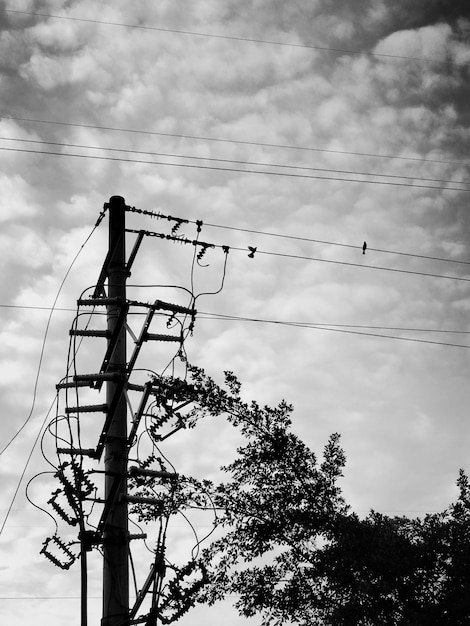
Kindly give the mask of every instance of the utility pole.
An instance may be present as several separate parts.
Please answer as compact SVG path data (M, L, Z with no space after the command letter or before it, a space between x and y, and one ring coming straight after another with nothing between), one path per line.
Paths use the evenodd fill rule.
M68 429L67 439L55 435L59 469L55 475L61 484L48 502L62 520L72 526L79 525L81 572L81 626L87 625L87 552L101 545L103 557L103 598L101 626L129 626L145 622L151 624L161 617L168 623L179 618L190 606L192 593L204 581L197 581L172 600L171 595L162 603L162 582L165 575L164 557L165 533L160 530L151 571L130 608L129 591L130 539L146 539L145 533L129 535L129 504L143 504L154 508L155 516L168 520L169 511L165 507L165 494L156 498L129 494L129 476L140 476L151 479L178 480L178 475L161 468L154 470L138 465L129 468L129 446L136 439L142 418L147 415L146 408L151 396L162 401L167 414L161 424L157 414L155 428L171 423L171 429L163 436L157 435L144 423L143 428L152 441L161 441L185 427L179 410L192 402L192 397L178 378L173 385L154 373L154 378L143 385L131 383L129 378L144 343L153 341L177 343L179 356L185 337L184 326L189 318L191 330L197 312L193 306L188 307L159 300L148 303L127 300L126 285L130 270L145 235L152 235L200 247L198 261L211 244L175 236L175 230L184 220L167 216L175 225L170 235L145 231L127 231L137 233L132 250L126 260L126 211L133 211L163 218L159 213L127 207L123 196L112 196L104 207L109 217L109 234L108 251L92 295L77 301L77 307L106 307L107 329L77 328L78 312L70 333L70 337L99 337L107 339L107 348L97 373L77 373L75 365L76 347L73 351L73 374L68 374L57 386L57 390L73 389L78 405L70 407L66 393L64 410ZM67 543L55 534L44 541L41 553L58 567L67 571L78 557L71 548L76 542ZM79 426L82 414L104 412L105 416L96 448L82 448ZM149 332L153 316L166 315L170 321L180 314L182 320L179 334L165 334ZM82 405L80 388L93 388L100 394L105 383L106 403ZM139 335L134 335L127 323L137 305L147 311ZM128 389L141 393L139 405L128 426ZM99 521L92 524L88 521L91 501L104 504ZM186 568L176 572L172 584L177 586L193 571ZM92 474L104 475L104 485L97 486L90 478ZM134 344L128 359L126 336L129 331ZM146 601L151 606L147 615L139 615ZM104 460L104 471L94 469L93 461L99 464ZM69 415L77 420L77 432L72 428ZM60 447L59 441L67 442L68 447ZM102 499L96 495L104 486ZM229 248L223 247L226 256Z
M119 333L115 347L110 357L108 371L115 378L106 383L106 398L108 410L113 409L104 451L105 479L105 501L109 508L103 531L103 599L102 626L129 626L129 570L128 565L129 547L127 489L128 456L127 439L127 407L125 395L123 391L127 375L126 326L126 294L127 271L125 253L125 199L119 196L112 196L108 205L109 223L108 284L108 297L111 303L107 305L108 346L115 332Z

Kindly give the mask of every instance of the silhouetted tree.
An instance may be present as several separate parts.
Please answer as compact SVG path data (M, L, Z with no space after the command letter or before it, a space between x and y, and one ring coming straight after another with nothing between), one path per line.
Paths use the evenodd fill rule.
M240 396L240 384L233 374L226 373L225 388L220 387L200 369L190 366L193 407L187 417L191 425L204 415L223 416L246 438L246 444L238 448L236 460L222 469L230 476L229 481L216 485L210 482L186 479L171 494L173 509L200 503L208 493L219 513L218 524L225 532L201 553L197 563L204 572L204 582L191 600L211 604L233 594L238 598L235 604L242 616L261 615L265 626L296 624L301 626L454 625L470 623L470 488L467 476L462 471L457 482L460 492L457 502L441 513L427 515L423 518L389 517L372 511L365 519L360 519L346 504L337 483L343 472L346 457L339 445L339 434L333 434L325 447L322 461L290 430L292 407L283 401L275 408L244 403ZM143 508L142 517L150 517L153 511Z

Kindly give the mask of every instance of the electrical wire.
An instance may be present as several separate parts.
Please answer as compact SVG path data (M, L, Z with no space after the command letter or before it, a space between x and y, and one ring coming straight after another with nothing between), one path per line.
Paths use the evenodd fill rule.
M34 386L32 406L26 420L20 428L0 452L0 455L4 453L23 430L31 418L33 413L36 397L39 378L49 328L53 313L55 309L55 305L60 295L61 291L70 272L83 249L93 234L100 224L104 216L104 211L102 211L99 216L93 228L74 257L60 285L56 296L50 311L43 339L38 367ZM51 410L56 402L57 393L53 400L36 436L26 461L9 506L7 512L0 529L0 536L2 534L12 509L33 454L37 444L40 439Z
M308 242L348 248L362 250L362 245L355 245L336 242L283 234L252 229L216 224L208 222L204 222L204 226L220 229L230 230L234 231L286 239L290 240ZM368 246L366 251L371 252L376 252L422 259L461 264L470 265L470 261L466 261L411 253L375 248ZM188 220L189 223L197 224L196 220Z
M468 335L470 331L463 330L443 329L415 327L407 327L349 324L343 324L319 322L275 320L256 318L250 318L250 317L199 311L197 316L203 319L225 320L229 321L234 320L272 323L289 326L313 328L322 327L369 329L393 331L422 332L420 333L438 333L459 334Z
M51 311L51 307L46 307L27 305L0 304L0 308L24 309L25 310L34 310ZM54 310L55 312L59 311L64 312L74 312L77 310L74 308L61 308L55 307Z
M342 328L332 328L313 324L294 322L280 322L276 320L271 320L255 318L245 318L233 316L218 315L217 317L211 317L208 319L225 319L229 321L237 320L238 321L244 321L292 326L332 332L389 339L418 343L470 349L470 345L452 343L448 342L441 342L429 340L375 333L368 333L357 330L349 330Z
M18 117L9 115L5 116L0 116L0 119L44 124L118 132L154 136L159 136L200 141L235 144L282 149L295 150L352 156L357 156L371 158L390 159L424 163L435 163L457 165L464 165L469 163L468 159L461 161L402 156L385 154L369 153L353 151L337 150L305 146L284 144L277 144L244 140L221 138L154 131L97 125L57 121Z
M198 294L194 297L194 305L197 299L203 296L211 295L215 295L219 294L223 290L226 276L228 256L229 256L229 250L227 246L221 246L225 254L224 263L222 273L222 277L220 287L216 291L210 292L202 292Z
M292 170L299 170L320 172L327 173L335 173L344 175L369 176L384 178L437 183L470 185L470 181L429 178L418 176L413 176L362 171L336 169L278 163L253 161L196 156L176 153L157 152L129 149L115 148L92 145L45 141L0 136L0 140L56 146L71 148L75 148L97 150L108 152L117 152L141 155L188 159L200 161L209 161L220 163L282 168Z
M53 302L47 322L42 342L39 361L34 384L32 404L30 411L26 419L22 425L9 441L5 445L0 451L0 456L5 452L22 431L31 419L34 409L36 400L38 384L43 360L48 333L53 313L54 313L55 307L64 285L76 261L93 234L100 224L105 214L102 212L93 228L72 260L59 286L57 293Z
M53 14L9 9L3 9L7 13L20 14L41 17L66 20L110 26L114 26L149 31L164 32L174 34L188 35L198 37L212 38L232 41L243 42L315 50L338 54L357 55L389 59L408 60L445 65L456 65L451 61L444 61L429 57L425 57L409 56L375 52L337 48L307 44L303 44L291 42L284 42L237 36L224 35L186 30L116 22L86 18L67 16L62 16ZM460 65L467 66L469 63L462 63Z
M28 482L25 488L25 495L29 503L34 507L49 516L53 520L55 527L55 534L59 533L58 532L58 525L56 519L45 509L41 507L32 501L28 494L28 489L33 480L40 476L47 474L54 474L51 472L40 472L31 478Z
M436 333L461 334L465 335L470 333L470 331L464 330L415 327L385 326L381 325L351 324L341 324L330 322L299 322L284 320L267 320L259 319L260 322L266 321L284 325L304 327L319 327L323 326L367 329L401 331L415 332ZM255 321L259 321L254 318L246 318L242 316L219 314L215 312L208 312L198 311L198 318L205 319L218 319ZM47 307L35 307L29 306L11 305L17 308L47 310L51 310ZM150 371L153 375L158 376L158 374L152 370L141 370L142 371ZM133 372L140 371L140 368L134 368ZM67 311L75 312L75 309L67 309ZM0 303L0 307L10 305L1 305Z
M433 185L419 185L403 182L381 181L316 175L284 172L269 171L212 166L138 159L92 155L87 155L76 153L70 153L24 149L20 148L10 148L2 146L0 150L13 152L53 156L78 158L104 161L132 163L172 167L235 173L239 173L285 177L302 179L325 180L340 182L356 183L425 189L432 189L442 191L449 191L470 192L470 188L450 187L444 187Z
M7 521L9 517L20 488L21 484L23 480L32 457L33 453L41 435L43 429L49 416L50 411L56 400L54 400L42 423L34 441L28 456L25 463L21 474L6 514L0 529L0 536L1 536L5 527Z
M339 265L367 269L371 269L404 274L467 282L470 282L470 278L423 272L394 268L373 265L348 262L300 255L260 250L256 248L251 251L251 254L258 254L286 258ZM135 231L131 229L127 229L128 232L142 232L147 236L154 237L182 244L190 244L197 245L191 240L152 231ZM210 244L210 248L219 248L223 250L234 250L245 253L252 249L216 244Z
M302 255L295 255L291 254L256 250L256 254L260 254L279 257L320 262L325 263L370 269L413 275L431 277L435 278L470 282L470 278L456 276L452 276L430 273L394 268L364 264L353 263L328 259L323 259L315 257L310 257ZM246 249L233 247L230 249L246 252Z

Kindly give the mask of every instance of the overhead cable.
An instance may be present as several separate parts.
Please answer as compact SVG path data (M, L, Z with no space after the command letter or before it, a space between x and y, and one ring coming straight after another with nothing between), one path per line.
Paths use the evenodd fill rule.
M175 138L181 138L199 141L203 141L249 145L264 147L327 153L342 155L410 161L460 165L468 163L468 161L461 161L416 157L361 152L329 149L295 145L283 144L277 144L234 139L210 137L177 133L173 133L116 127L78 123L18 117L10 115L3 115L0 119L27 122L41 124L46 124L117 132L155 136L163 136Z
M72 260L60 284L51 308L44 333L43 338L33 391L33 396L31 408L29 413L21 427L16 432L13 436L4 446L0 451L0 456L3 454L25 427L31 418L34 410L36 400L38 384L43 360L48 333L53 313L54 313L55 307L64 285L74 265L85 246L101 222L104 213L101 213L96 223L91 231L82 244Z
M470 345L452 343L448 342L444 342L392 335L366 332L355 330L350 330L343 328L335 328L324 325L319 325L307 323L295 322L282 322L275 320L234 316L219 314L205 314L199 315L200 319L209 319L217 319L231 321L242 321L271 324L276 324L288 326L307 328L318 330L348 334L380 338L419 343L461 348L470 349Z
M204 222L204 226L235 231L287 239L291 240L308 242L348 248L353 249L362 249L363 245L355 245L297 236L250 229ZM468 265L470 265L470 261L457 260L448 258L439 257L382 249L368 246L366 250L382 253L431 260ZM196 224L197 222L189 219L188 222Z
M97 150L108 152L117 152L142 155L175 158L190 159L200 161L211 161L219 163L242 165L251 165L265 167L273 167L294 170L299 170L341 174L345 175L366 176L414 181L431 182L437 183L470 185L470 181L429 178L424 177L351 170L345 170L279 163L265 162L197 156L175 153L157 152L107 147L101 146L37 140L0 136L0 140L62 147L73 148Z
M435 58L425 57L409 56L339 48L290 42L282 42L278 41L227 35L169 28L117 22L44 13L9 9L3 9L7 13L11 13L58 19L120 27L150 31L163 32L201 37L253 43L298 48L316 50L339 54L360 55L389 59L408 60L445 65L456 65L451 61L443 61ZM466 62L459 65L468 65Z
M252 318L248 318L241 316L220 314L212 312L198 312L198 315L206 316L205 319L229 319L245 321L254 321L275 323L281 325L305 327L320 327L324 326L338 328L347 328L370 329L389 331L398 331L428 333L466 334L470 334L470 331L464 330L415 327L404 327L376 325L358 324L340 324L332 322L299 322L284 320L269 320ZM21 305L10 305L0 304L0 308L11 308L31 310L39 310L50 311L50 307L45 307ZM55 311L62 310L60 311L75 312L77 309L57 309L56 307ZM161 315L167 315L162 313Z
M379 181L360 179L323 176L318 175L283 172L256 170L251 169L229 168L214 166L179 163L118 157L112 157L50 151L46 151L17 148L0 147L0 150L13 152L43 155L78 158L98 160L102 161L121 162L154 165L214 171L235 173L265 175L304 179L327 180L339 182L359 183L366 184L394 186L422 189L431 189L441 191L449 191L470 192L470 188L452 187L445 187L433 185L416 185L411 183L401 182Z
M174 243L198 245L222 249L226 254L230 250L234 250L244 252L251 251L248 257L253 258L255 253L258 255L265 255L283 258L287 258L332 264L367 269L371 269L404 274L422 276L443 279L470 282L470 278L465 277L453 276L431 273L395 268L365 264L355 263L294 254L266 251L250 247L246 248L216 244L208 244L204 242L199 242L195 240L191 240L183 236L177 236L151 231L147 231L132 229L126 229L127 232L141 233L146 236L158 238L170 241Z

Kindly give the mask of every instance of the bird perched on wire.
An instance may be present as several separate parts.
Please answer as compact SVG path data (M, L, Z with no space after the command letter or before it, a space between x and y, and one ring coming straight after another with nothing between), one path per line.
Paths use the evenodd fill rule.
M248 258L254 258L255 253L257 249L257 247L248 246L250 253L248 256Z
M367 247L367 243L365 240L362 247L363 254L365 254Z

